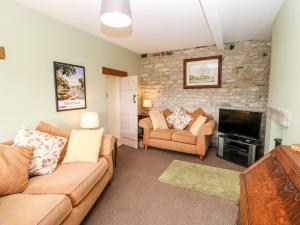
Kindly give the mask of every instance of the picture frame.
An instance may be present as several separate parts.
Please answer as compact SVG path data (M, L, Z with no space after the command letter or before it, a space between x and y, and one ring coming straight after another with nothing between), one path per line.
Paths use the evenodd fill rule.
M87 108L86 99L86 90L85 71L85 67L77 65L70 64L54 61L53 63L55 83L55 88L56 110L57 112L73 110L85 109Z
M184 69L183 76L183 89L189 89L212 88L221 88L222 66L223 55L219 55L215 56L196 58L188 59L184 59L183 65Z

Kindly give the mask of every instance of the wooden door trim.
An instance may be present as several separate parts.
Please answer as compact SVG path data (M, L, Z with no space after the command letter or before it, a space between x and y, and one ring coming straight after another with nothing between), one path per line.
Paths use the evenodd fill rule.
M102 67L102 74L107 75L121 77L127 77L128 75L128 73L124 71L121 71L105 67Z
M5 59L5 48L1 46L0 47L0 59Z

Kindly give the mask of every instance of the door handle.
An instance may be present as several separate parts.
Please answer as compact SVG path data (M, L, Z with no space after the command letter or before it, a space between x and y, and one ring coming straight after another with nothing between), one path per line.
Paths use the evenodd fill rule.
M136 94L134 94L133 97L133 102L136 103Z

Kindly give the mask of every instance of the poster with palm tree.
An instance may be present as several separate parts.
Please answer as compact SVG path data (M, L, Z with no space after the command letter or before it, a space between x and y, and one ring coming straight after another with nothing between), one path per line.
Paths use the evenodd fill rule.
M86 96L85 73L85 68L81 66L63 63L58 62L54 62L55 87L56 93L56 102L57 112L62 111L80 109L86 109Z

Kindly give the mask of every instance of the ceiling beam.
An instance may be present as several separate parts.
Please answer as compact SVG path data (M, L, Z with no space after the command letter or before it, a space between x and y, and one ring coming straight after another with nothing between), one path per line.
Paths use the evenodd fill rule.
M105 67L102 67L102 74L107 75L114 76L123 77L127 77L128 75L128 73L124 71L121 71Z
M217 0L199 0L200 4L208 25L208 27L216 45L218 48L224 50L224 42L222 30L220 22L218 9L217 4Z

